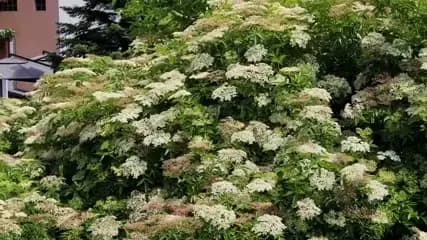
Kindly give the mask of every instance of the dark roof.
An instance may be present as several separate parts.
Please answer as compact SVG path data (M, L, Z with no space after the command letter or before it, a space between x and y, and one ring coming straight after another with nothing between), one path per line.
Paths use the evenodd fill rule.
M40 78L43 74L53 72L53 68L46 64L42 63L26 58L15 55L4 59L0 59L0 79L17 80L35 80Z

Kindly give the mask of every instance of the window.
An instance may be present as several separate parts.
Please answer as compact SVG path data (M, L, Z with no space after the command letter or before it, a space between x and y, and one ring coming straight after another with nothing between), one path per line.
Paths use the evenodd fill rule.
M36 6L36 10L39 11L46 11L46 0L35 0Z
M17 0L0 0L0 11L17 11Z

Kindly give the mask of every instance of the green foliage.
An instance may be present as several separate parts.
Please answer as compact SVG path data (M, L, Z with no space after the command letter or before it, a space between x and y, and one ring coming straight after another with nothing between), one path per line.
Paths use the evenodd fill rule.
M207 10L206 0L184 1L176 1L166 0L154 1L134 0L130 0L121 12L125 17L130 19L130 28L134 36L143 38L152 42L158 41L161 39L170 38L174 32L183 30L195 21L203 13Z
M0 115L0 146L3 151L36 160L33 164L16 167L19 171L10 173L11 166L0 167L0 183L4 182L5 204L15 215L9 219L0 218L11 229L5 232L27 231L37 225L28 220L41 218L46 225L40 225L38 235L49 238L78 239L251 239L421 239L426 234L427 140L425 125L427 121L427 57L426 4L422 1L406 0L336 1L332 0L310 1L231 1L196 1L131 1L122 12L133 19L134 33L142 33L142 39L134 42L129 52L133 57L127 60L93 56L65 59L59 72L48 75L27 102L2 101ZM32 178L33 188L16 187ZM163 40L179 29L173 40ZM45 196L34 194L35 189ZM199 17L208 7L210 11Z

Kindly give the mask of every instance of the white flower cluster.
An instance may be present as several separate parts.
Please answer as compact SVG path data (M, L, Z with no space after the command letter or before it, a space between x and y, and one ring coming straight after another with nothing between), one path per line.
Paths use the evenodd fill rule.
M142 111L142 109L139 105L135 104L129 104L118 114L111 119L111 121L116 122L126 123L130 120L133 120L137 118Z
M70 77L78 74L79 75L85 75L92 76L96 76L97 74L91 70L87 68L72 68L70 69L64 69L66 70L56 72L55 75L62 77Z
M352 90L351 86L345 78L338 77L333 75L325 75L322 80L318 82L317 86L321 88L325 89L335 98L344 98L351 94Z
M363 153L370 152L370 144L363 141L359 138L355 136L350 136L345 139L346 140L341 141L341 151L344 152L359 152Z
M358 1L357 1L353 3L352 10L353 12L360 13L371 12L375 10L375 6L369 4L365 4Z
M159 103L163 97L164 97L168 94L176 91L183 87L186 76L177 70L172 70L174 71L167 72L161 75L160 78L164 82L155 82L148 84L145 88L149 90L143 94L135 96L135 100L139 102L144 106L149 106L147 107L153 106Z
M257 234L260 235L267 236L269 235L274 237L278 237L283 234L284 230L287 228L282 222L282 218L281 218L277 216L266 214L263 215L257 218L257 223L253 226L252 231Z
M107 216L102 218L98 219L89 227L89 231L90 231L93 238L99 240L111 240L119 234L120 222L116 221L116 217L114 216Z
M240 166L235 168L232 173L232 176L239 177L244 177L248 175L249 175L260 172L258 166L254 163L250 161L246 161L245 164L241 165Z
M376 212L370 216L371 221L375 223L384 224L389 224L390 222L390 220L386 212L382 210L376 210Z
M190 65L190 70L194 72L202 70L209 67L213 64L214 60L214 58L210 55L206 53L202 53L202 54L197 55L193 60Z
M306 32L307 28L304 26L300 26L299 25L295 26L295 29L290 32L290 42L291 46L297 46L301 48L306 48L306 47L308 43L311 39L311 36Z
M257 44L248 49L244 55L248 62L252 62L254 63L262 61L262 60L267 53L267 51L262 44Z
M297 152L301 153L319 155L323 155L327 153L327 150L323 147L318 144L312 142L308 142L298 146L296 149Z
M221 205L207 206L209 205L195 205L194 208L194 213L197 218L201 218L202 219L206 222L211 224L213 226L220 230L225 230L229 228L233 225L236 220L236 216L233 210L228 210L225 206Z
M232 183L228 181L219 181L221 182L216 182L211 185L211 190L212 194L218 196L216 195L229 194L235 194L239 192L239 189Z
M326 237L322 236L313 236L308 239L309 240L330 240Z
M249 82L257 83L262 85L267 84L271 84L270 79L270 78L274 73L272 67L264 63L259 63L257 64L253 64L246 66L238 64L231 64L228 68L226 74L226 78L229 79L243 79L251 81Z
M345 109L341 112L341 116L346 119L356 119L364 108L364 106L360 104L356 104L352 105L348 103L347 103L344 108Z
M40 180L40 184L43 188L48 189L58 189L65 184L64 181L65 180L63 177L59 177L54 175L50 175L45 177Z
M138 121L133 122L132 125L136 128L136 132L144 136L147 136L154 133L159 130L160 130L168 125L167 124L173 121L176 117L176 112L174 108L171 108L158 114L152 114L150 117L142 119Z
M385 185L380 182L376 180L370 180L366 186L368 189L368 201L383 200L389 193Z
M231 142L240 142L249 144L253 144L256 140L255 141L255 137L252 131L246 130L242 130L244 131L239 131L232 134L231 138Z
M144 138L143 143L145 146L149 146L158 147L165 145L171 142L172 141L172 137L171 134L163 131L157 131L149 135Z
M320 121L318 122L330 121L333 112L331 108L327 106L321 105L314 105L312 106L305 106L300 113L299 116L304 119L310 119Z
M125 97L125 96L126 95L121 92L109 92L97 91L92 94L95 98L97 101L102 102L109 101L107 100L113 99L117 99Z
M231 142L240 142L250 144L257 143L262 147L264 151L274 151L280 148L284 144L285 140L281 136L280 132L274 131L269 129L269 126L261 122L255 121L251 121L247 127L243 131L234 132L231 137Z
M419 59L422 64L421 66L421 70L427 70L427 48L422 48L424 49L421 49L418 55Z
M171 134L166 132L162 130L165 126L176 118L176 112L174 108L171 108L158 114L154 114L147 118L142 119L138 121L134 121L132 124L136 129L137 133L145 137L143 143L147 146L151 146L158 147L167 144L173 140Z
M266 106L272 102L271 98L269 98L269 95L265 93L262 93L255 97L256 104L257 102L258 107L262 107Z
M213 145L212 141L208 139L201 136L194 136L190 142L188 143L188 147L193 150L209 150L211 149Z
M138 156L132 156L127 159L126 159L125 163L121 164L119 168L113 168L114 173L118 176L131 177L134 179L136 179L141 176L144 175L147 169L147 163L139 158Z
M168 100L169 98L169 100L182 98L193 95L188 91L184 89L180 89L182 90L179 90L170 96L169 96Z
M247 184L246 188L249 193L253 193L255 192L259 193L272 191L274 188L276 183L272 180L258 178L253 180L248 184Z
M22 231L22 230L19 225L15 223L15 222L9 219L0 218L0 234L6 234L11 233L20 235Z
M349 166L343 168L340 172L343 178L348 181L353 183L357 183L363 180L364 178L365 173L369 170L368 169L364 164L358 163L356 163Z
M419 229L414 227L413 230L416 233L409 239L412 240L427 240L427 232L422 231Z
M314 201L310 198L304 198L296 203L297 205L298 210L297 211L297 215L303 220L310 220L317 216L321 214L321 209L317 207Z
M212 92L212 99L219 99L219 101L223 102L230 101L235 97L237 96L237 89L235 86L229 85L227 84L229 83L224 83L224 84L217 88Z
M324 217L325 222L332 226L344 227L346 224L346 219L343 213L341 212L337 212L333 210L332 210L325 214Z
M331 99L332 98L330 94L327 90L320 88L305 88L300 94L300 96L305 97L307 97L320 100L326 103L328 103Z
M310 182L310 185L320 191L325 190L331 190L333 187L335 183L335 173L327 170L323 168L318 169L320 170L315 171L313 175L309 178Z
M392 43L386 42L385 37L380 33L376 32L372 32L363 38L361 43L363 48L366 52L371 53L387 54L396 57L410 58L412 55L412 49L407 42L401 39L394 39Z
M113 63L115 66L122 67L137 67L137 63L135 61L131 60L123 59L119 59L121 60L114 60Z
M223 162L232 163L240 163L244 161L247 157L247 153L245 151L237 149L231 148L227 148L229 149L222 149L218 151L218 155L217 156L219 161Z
M386 41L385 37L380 33L374 32L370 32L372 33L368 33L368 35L363 38L361 42L362 46L362 48L367 49L382 49Z
M382 160L389 159L396 162L401 162L401 158L400 157L395 151L391 150L389 150L382 152L383 151L379 151L377 154L377 158L382 161Z

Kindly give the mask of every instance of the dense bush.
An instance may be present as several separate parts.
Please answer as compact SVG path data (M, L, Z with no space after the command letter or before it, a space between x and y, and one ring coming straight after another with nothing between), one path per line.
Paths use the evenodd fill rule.
M164 44L149 48L139 42L134 43L134 59L116 60L95 56L65 59L62 71L46 76L28 102L2 101L0 148L5 152L27 160L13 167L22 176L12 182L33 181L22 191L7 194L0 203L0 239L27 239L25 233L34 228L41 239L349 239L426 239L427 166L424 159L427 154L425 125L427 120L427 45L427 2L414 0L322 1L218 0L208 2L213 11Z

